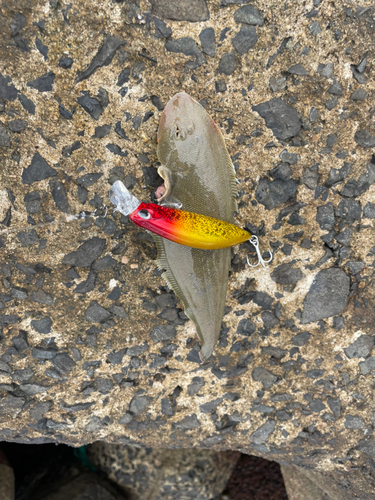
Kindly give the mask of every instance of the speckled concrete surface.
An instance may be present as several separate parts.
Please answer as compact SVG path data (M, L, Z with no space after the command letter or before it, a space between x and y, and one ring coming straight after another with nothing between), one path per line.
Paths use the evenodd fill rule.
M2 439L41 442L49 440L77 445L97 440L169 447L203 447L238 450L320 471L341 487L342 498L373 498L375 459L373 399L374 244L375 193L374 62L374 12L370 2L329 1L235 3L231 0L181 3L180 14L166 9L164 2L49 2L9 1L0 5L0 210L1 312L0 409ZM214 355L205 365L199 365L194 329L165 285L155 265L156 250L149 236L118 215L65 223L66 216L106 204L110 182L121 178L137 197L147 201L161 181L157 176L156 133L161 110L169 99L182 90L203 104L221 130L238 175L238 224L258 234L265 250L269 243L275 254L273 264L265 270L247 268L248 243L234 249L222 333Z

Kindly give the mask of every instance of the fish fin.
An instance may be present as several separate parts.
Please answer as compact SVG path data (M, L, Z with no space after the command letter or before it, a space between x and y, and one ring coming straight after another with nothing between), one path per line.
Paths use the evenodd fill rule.
M163 238L155 234L152 234L154 240L157 248L157 258L156 263L159 270L164 270L162 277L166 282L168 287L171 289L182 303L183 305L185 314L193 321L196 327L197 333L202 342L204 342L203 336L197 321L193 312L189 306L188 302L181 289L170 270L170 269L165 253L164 247Z

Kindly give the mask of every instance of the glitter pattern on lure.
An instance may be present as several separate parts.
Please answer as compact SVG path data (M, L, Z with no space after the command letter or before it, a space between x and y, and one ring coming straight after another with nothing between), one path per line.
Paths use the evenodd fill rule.
M215 218L178 209L154 204L141 202L129 192L121 181L116 181L111 188L109 195L111 202L116 205L116 209L131 219L135 224L164 238L189 247L207 250L221 249L242 243L248 240L255 246L260 264L264 265L268 261L263 261L259 253L257 245L257 238L235 225Z

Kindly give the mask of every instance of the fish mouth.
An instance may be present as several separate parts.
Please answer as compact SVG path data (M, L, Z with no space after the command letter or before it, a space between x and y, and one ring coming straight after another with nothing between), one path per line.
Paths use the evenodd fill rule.
M118 180L111 187L109 193L109 198L111 202L115 207L114 211L118 211L125 216L129 215L141 205L141 201L136 198L125 186L122 182Z

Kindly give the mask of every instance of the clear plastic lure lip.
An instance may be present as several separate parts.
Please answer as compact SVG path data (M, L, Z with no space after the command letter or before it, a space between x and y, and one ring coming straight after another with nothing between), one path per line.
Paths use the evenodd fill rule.
M121 181L117 180L111 187L109 193L109 198L112 204L116 207L113 211L118 211L126 216L130 214L140 206L141 202L133 195L130 192Z

